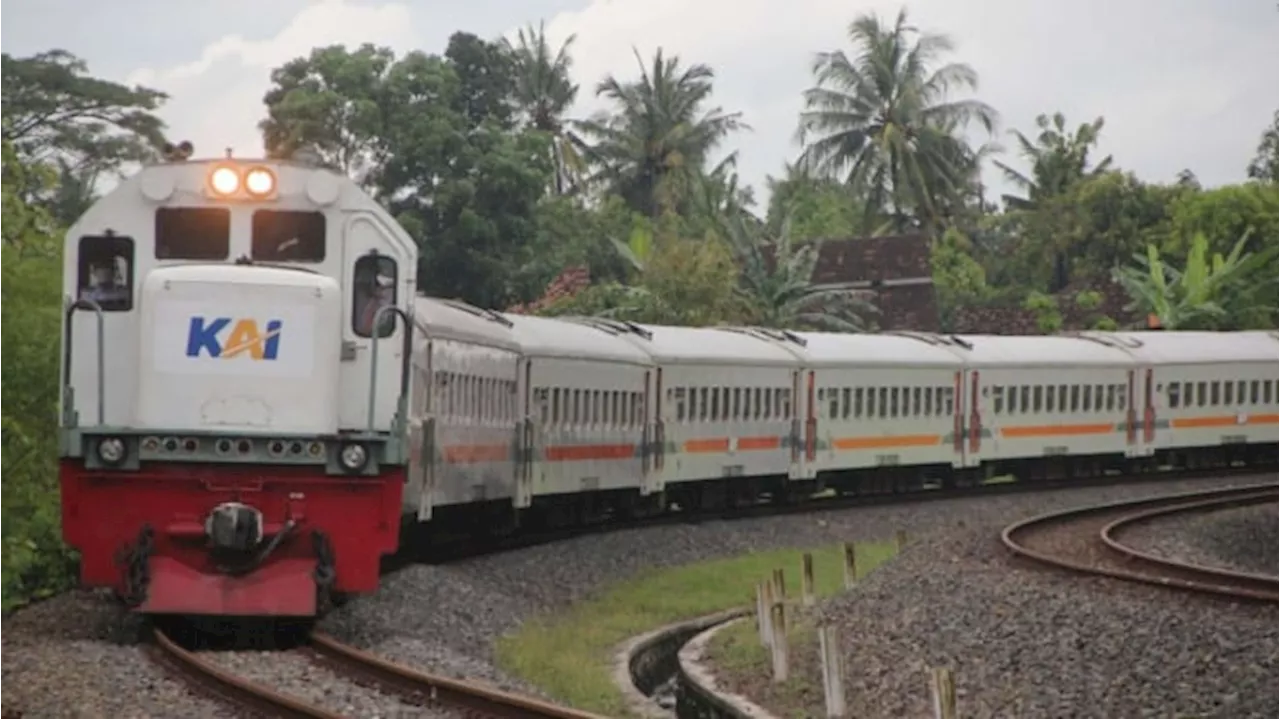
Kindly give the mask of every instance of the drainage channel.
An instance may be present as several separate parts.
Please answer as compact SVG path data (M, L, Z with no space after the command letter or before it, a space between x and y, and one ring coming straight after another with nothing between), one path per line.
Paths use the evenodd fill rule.
M720 719L743 717L744 713L734 707L708 685L707 678L688 675L681 665L681 652L692 648L690 642L706 640L705 632L749 614L743 608L706 616L664 627L631 640L619 651L616 677L634 712L652 719L676 717L680 719Z

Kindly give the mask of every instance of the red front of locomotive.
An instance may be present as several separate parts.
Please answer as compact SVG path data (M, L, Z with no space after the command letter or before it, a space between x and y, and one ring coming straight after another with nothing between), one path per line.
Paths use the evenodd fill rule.
M335 477L304 467L147 462L137 470L117 471L85 468L85 462L68 458L60 465L64 539L81 553L81 580L85 585L114 588L130 607L149 614L269 616L312 616L322 613L336 595L367 593L377 590L380 558L396 549L404 469L395 466L374 476Z
M412 331L405 310L413 290L400 281L399 267L414 266L413 245L353 183L323 170L293 165L179 162L145 169L94 205L68 234L64 272L68 306L64 321L60 483L64 541L80 552L83 584L114 589L136 611L153 614L303 617L320 615L338 595L375 592L381 559L397 549L406 460L404 443L405 369Z

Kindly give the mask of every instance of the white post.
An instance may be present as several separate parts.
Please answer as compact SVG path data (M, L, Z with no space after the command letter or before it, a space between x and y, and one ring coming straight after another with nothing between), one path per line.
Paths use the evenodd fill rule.
M772 610L774 603L772 584L768 580L760 583L761 589L761 605L759 617L761 628L762 647L768 648L772 646L774 632Z
M834 625L819 627L820 653L826 712L827 719L838 719L846 715L845 695L843 683L844 672L837 631Z
M855 544L848 542L843 544L844 554L844 586L846 590L852 588L857 578Z
M788 650L785 602L779 601L772 607L772 627L773 631L771 644L772 656L773 680L777 683L785 682L788 677Z
M951 670L947 668L934 668L932 672L931 680L935 719L957 719L957 710L954 680Z
M814 588L813 558L810 553L804 553L802 559L802 580L801 584L802 604L807 607L811 606L815 603Z

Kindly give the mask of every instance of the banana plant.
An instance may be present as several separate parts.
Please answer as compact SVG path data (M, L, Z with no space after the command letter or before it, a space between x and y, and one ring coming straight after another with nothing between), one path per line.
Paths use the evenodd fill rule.
M1226 256L1216 252L1210 257L1208 240L1203 233L1197 233L1193 238L1184 266L1181 270L1166 262L1156 246L1148 245L1146 253L1135 255L1135 266L1114 269L1113 276L1132 298L1126 310L1143 312L1156 318L1162 328L1170 330L1191 329L1240 329L1275 325L1277 277L1273 271L1277 257L1276 245L1270 245L1261 252L1249 253L1244 250L1248 235L1242 236Z

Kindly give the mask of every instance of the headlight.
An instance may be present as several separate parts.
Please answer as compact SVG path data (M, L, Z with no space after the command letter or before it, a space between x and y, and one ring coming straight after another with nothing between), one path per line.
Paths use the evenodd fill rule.
M266 168L258 167L248 171L245 176L245 188L248 193L256 197L263 197L269 195L274 191L276 183L276 179L273 173Z
M210 187L215 194L225 196L233 194L239 189L240 179L239 175L234 168L226 166L215 168L209 177L209 181Z
M107 438L98 442L97 451L100 460L107 464L114 465L122 461L125 455L125 444L120 438Z
M349 471L357 471L363 467L367 458L367 454L363 446L356 444L347 444L342 449L340 453L340 461L343 467Z

